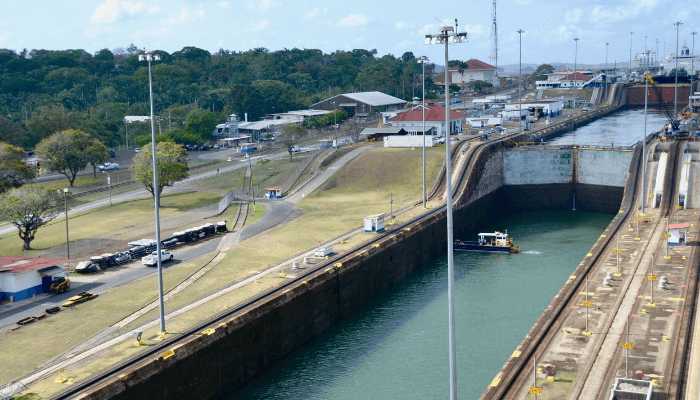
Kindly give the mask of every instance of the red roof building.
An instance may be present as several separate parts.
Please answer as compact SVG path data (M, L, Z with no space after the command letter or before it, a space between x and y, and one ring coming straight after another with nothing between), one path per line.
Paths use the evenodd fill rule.
M60 277L66 275L65 271L61 265L71 260L65 259L54 259L22 257L12 257L0 256L0 300L11 300L16 301L49 291L51 283L54 277Z
M385 121L394 127L400 127L406 130L410 134L414 134L418 132L422 132L423 126L423 108L420 106L408 111L403 112ZM445 135L445 107L437 105L427 105L425 108L425 121L426 133L437 135ZM451 132L461 132L461 127L466 117L466 115L450 110L450 120Z
M490 83L496 87L500 86L497 74L497 68L480 60L472 59L466 61L467 67L462 69L461 72L459 67L449 67L451 83L458 84L468 84L477 81L484 81Z

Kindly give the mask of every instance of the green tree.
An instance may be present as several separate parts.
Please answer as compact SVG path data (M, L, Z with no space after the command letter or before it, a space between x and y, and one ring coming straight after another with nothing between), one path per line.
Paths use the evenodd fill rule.
M554 68L552 65L548 64L541 64L536 68L535 73L537 75L544 75L549 74L554 72Z
M91 143L92 139L88 134L82 131L70 129L62 132L58 132L43 140L36 146L36 153L42 161L42 165L49 169L55 170L64 175L68 178L71 188L79 171L85 169L88 163L86 155L87 150Z
M22 250L31 250L31 243L34 239L38 229L55 218L60 214L63 203L63 194L54 189L48 189L41 186L26 186L15 189L0 195L0 219L11 222L18 230L18 233L24 244Z
M105 162L108 158L107 151L107 147L103 143L96 139L91 139L89 144L85 150L85 159L87 163L91 165L93 169L93 178L96 178L96 173L98 165Z
M189 114L185 130L192 135L203 139L204 141L211 140L212 136L212 131L216 128L217 122L217 117L215 113L207 110L195 109Z
M484 81L479 80L475 81L470 84L473 89L477 91L479 91L484 90L484 89L493 87L494 86L490 83L485 81Z
M156 144L156 150L158 186L154 187L153 177L152 148L152 143L146 144L138 154L134 157L133 162L130 168L132 170L134 179L142 184L146 190L150 192L154 198L157 191L159 197L165 187L171 186L176 182L185 179L188 175L188 168L186 160L187 154L186 150L180 148L178 144L170 142L160 142Z
M291 162L293 158L293 153L292 149L296 146L307 133L306 129L299 127L295 124L291 124L287 125L282 125L280 129L280 134L276 140L284 145L288 153L289 153L290 161Z
M0 194L10 189L19 187L35 177L35 171L26 164L22 159L25 155L24 150L6 143L0 142Z

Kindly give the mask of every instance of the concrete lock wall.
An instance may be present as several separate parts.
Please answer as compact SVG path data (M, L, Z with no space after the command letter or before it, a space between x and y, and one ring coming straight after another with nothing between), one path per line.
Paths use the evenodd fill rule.
M84 399L145 399L214 398L239 389L252 379L262 374L289 354L344 318L371 303L377 296L410 273L421 268L432 259L444 255L446 246L445 212L441 211L405 230L390 233L374 247L368 246L343 259L341 264L324 268L262 303L257 303L210 326L216 329L214 333L193 335L173 348L174 354L166 359L160 357L146 361L122 372L120 377L104 383L84 394ZM571 208L568 202L573 190L572 177L573 165L571 149L514 151L503 151L504 143L496 143L481 150L465 172L469 179L455 198L455 238L471 238L488 221L521 204L529 191L539 200L532 202L532 209L558 209ZM592 157L590 169L598 171L598 164L605 162L603 157ZM582 190L596 191L601 186L585 185ZM619 209L622 193L612 200ZM622 163L623 157L614 159ZM590 204L595 209L597 201ZM626 172L629 166L622 166Z
M620 187L624 187L628 176L628 169L633 152L631 151L623 151L592 149L577 149L578 155L577 181L582 184Z
M504 176L506 185L524 185L547 184L555 184L568 183L572 181L573 166L571 149L551 149L549 150L527 150L505 151L503 157L504 161L503 166Z

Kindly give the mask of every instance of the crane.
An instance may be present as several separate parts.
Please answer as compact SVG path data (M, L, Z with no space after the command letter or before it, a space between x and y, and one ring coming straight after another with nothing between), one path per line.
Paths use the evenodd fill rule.
M660 105L669 122L671 129L671 134L678 135L679 130L680 120L671 110L669 105L665 100L664 102L662 91L654 81L650 73L644 73L650 85L654 91L658 99Z

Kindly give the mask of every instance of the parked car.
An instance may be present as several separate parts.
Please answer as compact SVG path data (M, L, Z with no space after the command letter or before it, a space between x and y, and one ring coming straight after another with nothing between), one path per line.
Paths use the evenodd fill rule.
M135 153L139 153L140 151L140 147L135 147L134 150Z
M291 149L291 152L300 152L301 150L299 146L298 145L294 145Z
M182 144L181 149L189 150L189 147L187 145L183 145Z
M98 169L102 172L109 170L117 170L120 168L119 164L115 163L110 163L108 162L103 165L98 166Z
M213 149L218 149L221 147L217 144L215 144L211 147L213 147Z
M142 264L148 266L157 266L158 260L158 255L157 251L153 251L149 256L142 257ZM164 262L173 260L174 256L172 252L165 250L161 250L161 254L160 258L161 262Z
M202 151L207 151L211 148L209 146L205 145L204 145L199 149Z
M446 140L445 141L445 137L438 137L435 142L438 144L445 144Z

